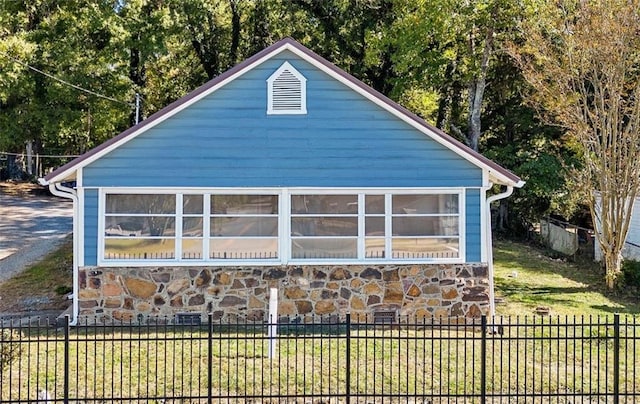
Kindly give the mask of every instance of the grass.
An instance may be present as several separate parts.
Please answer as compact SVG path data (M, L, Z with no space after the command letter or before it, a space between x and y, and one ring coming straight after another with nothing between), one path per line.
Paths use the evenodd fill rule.
M70 236L59 249L53 252L40 261L14 277L0 284L0 312L16 312L42 310L65 310L69 305L69 300L64 296L71 291L72 281L72 241Z
M517 243L501 241L495 244L495 277L498 295L506 300L498 308L498 315L526 317L509 326L507 317L499 319L503 333L487 335L487 390L521 395L560 392L585 394L612 391L613 348L611 312L638 314L640 309L637 297L607 291L597 265L550 258L540 249ZM70 340L71 394L75 397L147 397L151 403L154 397L171 396L194 397L194 402L207 393L208 340L206 332L199 328L150 327L134 329L119 328L73 329ZM381 330L358 328L351 329L351 384L353 392L468 395L478 393L481 343L480 333L448 327L418 327ZM276 358L269 360L263 333L234 332L232 328L215 333L212 343L213 395L311 394L326 395L344 388L346 343L344 328L335 333L284 335L280 340ZM45 388L59 398L62 387L64 345L62 331L46 329L43 335L35 332L23 346L22 354L0 373L0 393L0 401L17 398L28 399L36 389ZM70 247L66 246L0 289L1 296L15 288L56 290L62 278L70 279ZM640 327L633 316L623 318L620 358L622 392L640 391ZM551 308L552 317L533 315L537 305ZM571 323L578 316L578 325L561 326L568 319ZM609 319L597 318L609 314Z
M511 316L529 316L534 315L536 307L541 306L548 307L553 316L609 316L615 313L640 314L640 297L627 294L619 290L609 291L604 284L604 275L596 263L580 260L573 262L560 258L550 258L544 250L520 243L501 241L494 244L494 263L496 295L505 299L504 304L498 304L496 310L498 315Z
M154 326L133 328L113 327L71 329L69 340L70 395L72 399L135 397L148 403L159 397L206 397L210 362L213 394L220 398L270 395L310 395L323 396L345 392L347 340L346 333L329 333L282 335L274 358L269 358L267 341L260 328L248 333L241 328L213 331L210 352L207 328L193 327ZM353 328L349 337L351 389L354 394L424 395L445 395L469 397L480 393L481 334L458 326L420 327L388 328ZM487 334L487 391L520 395L564 393L588 396L612 391L613 341L609 338L607 325L560 327L538 321L535 326L514 325L506 327L504 335ZM64 337L61 331L23 330L22 354L0 376L0 400L28 400L31 393L44 388L61 398L64 370ZM640 386L640 345L635 343L637 327L627 327L621 339L620 371L622 392L635 392Z

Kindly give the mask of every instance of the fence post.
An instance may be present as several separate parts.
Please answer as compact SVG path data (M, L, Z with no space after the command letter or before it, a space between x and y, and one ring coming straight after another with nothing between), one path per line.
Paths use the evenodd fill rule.
M484 404L486 403L486 380L487 376L486 365L487 338L487 316L482 314L481 321L481 373L480 375L481 403Z
M350 388L351 380L351 359L350 361L351 353L351 332L350 334L351 326L351 316L349 312L346 315L346 373L345 378L346 390L345 395L346 403L349 404L351 396Z
M614 404L619 404L620 380L620 364L619 366L620 358L620 317L619 313L615 313L614 316L614 361L613 390L614 395L613 400Z
M208 404L212 404L212 396L213 374L212 355L213 345L212 341L213 337L213 314L209 312L208 317L208 344L207 363L208 367L207 382L208 396L207 400Z
M69 375L70 369L69 352L69 348L70 318L68 314L64 316L65 320L64 331L64 364L63 387L63 395L64 403L68 404L69 400Z

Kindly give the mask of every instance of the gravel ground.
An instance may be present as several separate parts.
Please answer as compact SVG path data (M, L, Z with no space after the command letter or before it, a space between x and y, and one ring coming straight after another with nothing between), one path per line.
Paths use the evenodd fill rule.
M49 196L30 196L10 195L0 192L0 282L10 278L41 259L61 244L66 236L72 231L72 204L70 200Z

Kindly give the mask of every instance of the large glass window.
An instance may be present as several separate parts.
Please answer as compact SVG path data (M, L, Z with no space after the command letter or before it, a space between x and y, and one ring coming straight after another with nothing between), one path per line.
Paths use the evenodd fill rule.
M104 235L105 239L104 250L105 259L125 260L166 259L175 259L176 213L176 195L118 194L110 194L106 196Z
M293 259L307 258L320 259L341 258L353 259L357 258L358 222L358 195L292 195L291 200L291 255Z
M184 194L182 202L182 258L188 260L201 260L204 256L204 196L196 194Z
M349 193L278 191L258 193L218 193L186 190L174 193L105 193L103 201L102 259L106 261L179 261L189 264L212 261L257 261L286 263L290 260L297 261L375 262L453 260L462 258L462 192L446 193L422 193L382 190L371 190ZM280 195L288 195L283 201Z
M278 259L278 195L211 195L210 237L209 258L214 259Z
M391 256L395 259L455 258L459 257L459 203L457 194L434 194L430 195L392 195L392 237Z

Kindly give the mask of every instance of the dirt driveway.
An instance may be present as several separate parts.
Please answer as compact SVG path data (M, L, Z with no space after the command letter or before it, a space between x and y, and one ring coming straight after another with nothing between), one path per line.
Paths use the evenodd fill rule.
M72 204L70 200L46 195L10 193L9 194L4 187L0 189L0 282L9 278L22 270L29 265L38 261L60 244L63 240L72 230Z

